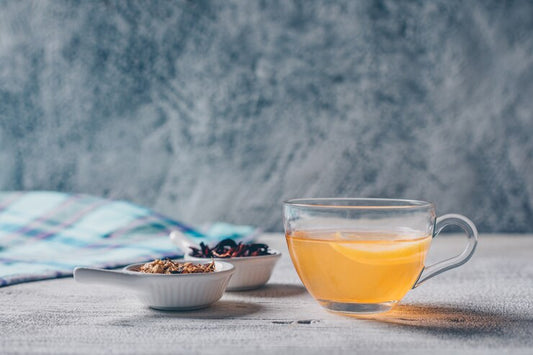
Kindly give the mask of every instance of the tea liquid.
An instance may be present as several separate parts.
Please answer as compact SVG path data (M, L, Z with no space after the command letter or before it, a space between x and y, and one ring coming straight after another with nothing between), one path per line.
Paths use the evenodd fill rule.
M431 236L410 236L399 234L392 234L358 233L342 231L299 231L286 236L291 257L301 280L312 295L319 300L353 303L376 303L398 301L412 288L423 268L425 259L431 240Z

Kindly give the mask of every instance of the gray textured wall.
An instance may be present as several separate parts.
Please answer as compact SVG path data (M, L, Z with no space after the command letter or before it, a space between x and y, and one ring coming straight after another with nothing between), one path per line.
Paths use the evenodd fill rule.
M281 230L281 202L284 198L310 196L370 196L415 198L436 201L439 213L454 211L470 216L483 231L533 231L533 48L533 3L529 1L256 1L11 1L0 1L0 189L49 189L80 192L132 200L194 224L214 220L254 224L270 230Z

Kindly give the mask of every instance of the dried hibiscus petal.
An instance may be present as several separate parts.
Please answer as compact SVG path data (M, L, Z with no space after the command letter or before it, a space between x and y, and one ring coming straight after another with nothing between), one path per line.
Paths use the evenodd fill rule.
M260 243L255 243L247 244L240 242L238 243L231 239L224 239L211 249L205 244L202 241L199 248L194 247L190 247L191 251L190 255L195 257L204 258L210 258L215 257L220 258L241 257L265 255L269 255L271 254L267 245Z

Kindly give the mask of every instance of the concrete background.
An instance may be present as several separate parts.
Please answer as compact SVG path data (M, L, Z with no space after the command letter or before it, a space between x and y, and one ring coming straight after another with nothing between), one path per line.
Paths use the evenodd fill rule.
M85 193L137 202L193 224L216 220L257 225L267 230L281 231L281 200L294 197L361 196L418 198L436 201L438 213L457 212L470 216L483 232L533 232L533 11L533 3L528 1L221 1L34 1L0 0L0 190L45 189Z

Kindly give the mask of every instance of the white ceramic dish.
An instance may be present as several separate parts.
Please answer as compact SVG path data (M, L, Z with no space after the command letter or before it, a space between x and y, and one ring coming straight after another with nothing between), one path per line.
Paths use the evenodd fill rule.
M189 310L207 307L220 299L224 292L235 270L234 266L225 262L215 261L215 272L209 273L185 274L153 274L134 271L143 264L131 264L120 270L109 270L79 267L74 270L74 280L83 283L95 283L123 287L133 291L144 304L154 309L167 310ZM204 264L211 262L211 260L203 260L196 262Z
M249 290L261 287L267 283L272 273L274 267L276 263L280 258L282 254L278 251L273 249L269 249L270 255L251 256L245 257L223 258L212 258L217 262L226 262L231 264L235 267L235 271L227 287L227 291L240 291ZM206 258L199 258L186 254L184 259L196 261L206 261Z

